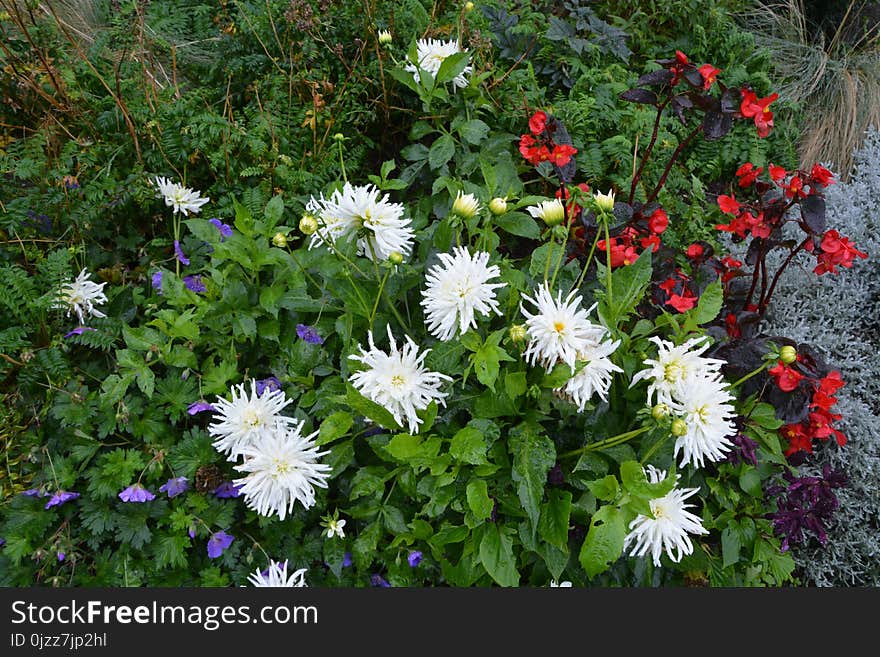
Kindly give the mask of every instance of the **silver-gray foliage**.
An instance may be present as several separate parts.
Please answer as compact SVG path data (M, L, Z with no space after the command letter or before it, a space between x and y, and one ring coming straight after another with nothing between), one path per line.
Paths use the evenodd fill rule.
M764 327L767 332L810 344L820 352L832 368L839 369L846 384L837 394L839 401L833 410L844 415L838 426L848 436L848 443L840 449L832 439L818 450L821 459L848 476L848 486L837 491L841 506L829 527L827 544L822 548L815 539L795 552L804 584L819 586L880 586L880 130L871 129L862 148L855 154L856 166L850 183L831 185L826 192L828 227L837 230L869 255L867 260L856 259L852 269L841 269L839 275L812 273L815 259L804 257L787 269L780 280ZM772 263L779 266L781 256Z

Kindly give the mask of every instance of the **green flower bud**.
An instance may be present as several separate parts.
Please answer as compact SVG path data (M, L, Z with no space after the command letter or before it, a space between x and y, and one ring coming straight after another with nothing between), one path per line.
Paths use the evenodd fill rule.
M466 12L471 12L475 7L474 3L470 1L469 1L465 3L464 8Z
M287 239L285 234L281 232L278 232L273 236L272 241L273 245L280 248L285 248L287 245ZM302 228L302 220L301 222L301 230ZM305 232L305 230L302 231Z
M796 361L797 357L797 352L795 348L789 345L786 345L781 348L779 353L780 359L783 363L787 365L792 363Z
M527 330L525 325L521 324L513 324L509 329L509 335L512 340L517 343L521 342L525 340L527 336Z
M387 45L391 44L393 39L390 31L386 30L381 30L378 35L378 39L379 43L383 45Z
M680 437L686 435L688 428L686 422L679 418L674 420L671 425L671 431L672 435L676 437Z
M452 205L452 212L463 219L467 220L473 218L480 209L480 204L476 197L472 194L465 194L459 191Z
M333 135L333 139L338 142L342 142L345 138L345 136L341 133L336 133Z
M505 214L507 211L507 200L504 198L496 197L491 200L489 204L490 212L494 215L499 216Z
M394 251L389 254L388 259L391 264L397 266L403 263L404 257L399 251Z
M665 404L659 403L652 408L652 417L656 420L660 420L669 415L670 411L669 407Z
M595 192L593 196L595 204L600 211L609 212L613 211L615 200L613 190L609 190L608 194L603 194L599 192Z
M316 218L309 214L304 214L299 223L299 229L306 235L311 235L317 231L318 227L318 223Z

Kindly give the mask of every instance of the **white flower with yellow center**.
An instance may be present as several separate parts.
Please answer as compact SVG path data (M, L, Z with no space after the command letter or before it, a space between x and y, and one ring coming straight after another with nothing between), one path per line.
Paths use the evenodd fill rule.
M526 318L527 337L529 341L524 354L526 361L533 365L539 363L545 367L548 372L560 361L569 366L574 374L578 354L601 341L606 332L604 327L591 323L587 316L596 305L585 311L581 306L582 297L573 291L563 301L561 290L554 301L546 282L538 288L534 298L525 296L524 300L529 301L537 307L537 312L533 314L525 309L521 303L520 310Z
M346 519L334 519L327 520L326 534L327 538L331 538L336 535L340 538L344 538L344 527L346 523Z
M296 422L295 419L280 415L280 411L291 402L282 390L265 387L261 396L257 394L256 381L252 379L250 396L245 389L245 384L231 387L231 401L219 396L215 404L216 412L213 417L214 422L208 426L208 433L215 438L213 445L220 452L228 455L228 460L233 461L257 438L284 430Z
M678 563L684 555L691 555L694 547L689 534L697 535L708 534L707 530L703 527L701 518L687 510L694 505L685 503L685 500L697 493L699 488L680 489L675 488L663 497L651 500L649 504L652 516L638 515L629 525L629 532L624 540L624 551L632 544L629 556L641 557L650 552L655 566L661 566L661 556L664 551L673 562ZM666 478L666 472L649 465L644 469L649 483L658 483Z
M455 247L453 255L439 254L441 264L431 267L426 274L426 286L421 303L425 310L428 331L441 341L450 341L457 333L463 334L477 325L475 316L476 312L488 317L493 312L501 314L495 295L496 288L504 287L507 283L488 283L490 279L500 276L499 266L487 266L490 254L479 250L472 257L464 247Z
M656 392L658 403L669 404L672 400L673 391L677 385L693 377L702 378L716 376L726 361L701 356L712 344L708 342L698 347L701 342L708 340L707 336L693 338L677 346L654 335L650 340L658 345L658 354L656 359L646 359L644 363L647 367L634 375L630 387L642 380L650 380L648 391L648 404L653 405L653 398Z
M583 412L587 402L597 393L603 401L607 401L607 395L610 388L614 372L623 372L623 370L612 362L609 357L621 343L617 340L590 344L578 353L577 362L587 363L569 379L565 385L557 390L578 407L579 412Z
M412 74L416 82L420 82L420 75L419 68L429 73L431 77L435 78L444 60L451 55L463 52L460 48L457 40L443 41L435 39L422 39L417 42L417 56L418 66L413 62L409 60L404 69ZM469 64L452 80L455 87L464 89L468 84L468 77L473 69Z
M565 209L563 203L558 199L541 201L537 206L530 206L526 208L527 212L536 219L539 219L549 226L554 226L558 225L564 220L565 214Z
M315 487L327 488L326 479L332 469L330 465L319 463L318 459L330 452L319 452L313 440L318 431L303 437L301 431L304 422L300 421L298 425L288 428L278 425L273 433L261 436L240 450L245 460L234 468L246 475L232 482L239 487L248 507L265 516L277 515L282 521L291 512L298 500L306 510L315 504Z
M104 313L96 309L95 305L105 303L107 298L103 291L104 283L98 284L90 280L90 273L84 268L73 282L64 283L61 287L53 304L53 308L66 309L66 316L70 316L71 312L76 312L80 325L84 323L86 315L97 317L107 317Z
M210 201L209 197L201 197L200 192L194 190L173 182L163 177L156 177L155 183L160 194L164 199L166 206L173 207L174 213L181 213L186 216L190 213L199 213L202 205Z
M394 252L409 256L414 236L410 219L403 217L404 209L403 204L390 203L388 195L381 196L381 191L372 185L356 186L346 183L341 190L334 190L329 199L312 197L306 206L307 211L318 218L318 229L312 234L309 249L321 243L334 243L341 237L353 231L359 233L358 254L380 262L386 260Z
M682 457L680 465L690 464L696 467L702 467L705 459L715 462L724 458L733 445L729 438L737 433L733 418L737 417L733 404L734 398L725 382L719 378L700 377L692 376L678 383L673 392L673 399L668 406L685 422L687 429L683 435L677 437L674 448L676 458L681 451Z
M453 381L449 376L428 370L422 365L430 349L420 353L417 346L407 335L402 350L398 348L389 326L390 351L386 353L375 346L372 333L368 333L369 350L365 350L359 345L360 354L352 354L349 358L363 363L368 369L353 373L350 377L351 384L364 396L388 410L400 426L408 425L410 434L416 434L422 421L417 415L417 411L426 409L432 401L445 406L446 392L439 390L445 381Z
M263 571L258 570L249 576L248 581L255 587L307 587L305 580L306 568L302 568L288 574L287 569L287 561L280 563L270 560L269 567Z

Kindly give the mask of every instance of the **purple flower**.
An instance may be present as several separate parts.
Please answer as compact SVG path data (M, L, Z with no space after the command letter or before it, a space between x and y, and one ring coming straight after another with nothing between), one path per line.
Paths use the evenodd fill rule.
M563 471L560 465L557 463L549 470L547 480L550 485L555 486L561 486L564 484L565 480Z
M345 552L343 556L342 565L343 568L351 566L353 562L352 557L352 552Z
M212 411L216 412L216 408L209 403L202 401L192 403L187 409L188 414L193 415L205 411Z
M407 558L410 568L415 568L419 565L423 558L423 553L420 551L410 551Z
M128 502L141 503L154 500L156 496L139 483L137 483L128 487L119 493L118 497L124 502Z
M59 562L63 562L65 560L66 556L67 555L63 552L58 552L57 555L57 559Z
M186 265L190 265L190 260L186 257L178 240L174 240L174 247L175 255L177 259L181 264Z
M45 510L65 503L70 500L78 498L80 494L75 492L61 491L57 491L45 505Z
M187 477L182 477L171 478L163 485L159 488L160 492L166 492L169 498L172 498L185 492L188 488L188 482Z
M228 534L222 530L221 530L211 535L207 545L207 551L209 558L216 558L222 555L225 550L230 546L234 539L234 536Z
M31 497L45 497L49 495L49 493L44 491L40 491L39 489L29 489L22 492L21 495Z
M832 490L844 486L846 482L845 475L834 471L826 463L823 467L822 476L812 476L796 477L787 471L783 473L784 479L788 482L788 486L778 485L768 488L767 493L772 496L781 496L777 500L777 511L766 515L772 522L774 533L782 539L781 548L783 552L788 550L792 544L804 543L806 531L812 532L823 546L827 540L825 525L839 506L839 500Z
M213 492L216 497L221 499L230 498L236 498L240 496L241 486L234 485L232 482L227 481L220 484Z
M0 547L4 546L6 542L7 541L3 538L0 538Z
M309 326L302 324L297 324L296 330L299 337L309 343L319 345L323 344L323 339L317 332L314 327Z
M188 530L188 534L191 539L195 539L196 531L195 526L190 526Z
M391 587L390 583L386 580L379 574L373 574L370 580L371 586L387 588Z
M81 326L76 328L64 335L64 338L68 338L74 335L80 335L87 331L96 331L96 329L89 327Z
M280 390L281 386L279 379L274 376L271 376L262 380L257 380L255 383L257 396L262 396L264 391L268 388L271 391Z
M756 451L758 447L757 442L740 433L736 435L732 438L732 442L735 448L728 453L725 460L731 464L736 465L741 461L757 467Z
M154 273L151 278L151 284L154 289L160 294L162 294L162 287L163 273L161 270Z
M226 239L224 238L231 236L233 232L232 227L224 223L220 219L214 218L208 220L217 228L221 235L221 243Z
M183 278L186 288L196 293L203 293L207 291L207 289L200 275L190 275Z

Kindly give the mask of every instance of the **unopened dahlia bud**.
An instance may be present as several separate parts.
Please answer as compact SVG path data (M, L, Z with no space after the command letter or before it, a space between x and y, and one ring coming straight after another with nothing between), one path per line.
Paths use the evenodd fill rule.
M388 45L392 43L392 36L389 30L381 30L378 35L378 40L380 44L384 45Z
M668 405L661 403L659 403L652 408L652 417L656 420L660 420L665 417L670 413L670 409Z
M333 139L338 142L342 142L345 138L343 134L338 132L333 135Z
M318 227L318 223L316 218L309 214L304 214L299 223L299 229L306 235L311 235L317 231Z
M783 363L787 365L792 363L796 361L797 357L797 352L795 348L789 345L785 345L780 350L780 359Z
M287 239L285 234L281 232L278 232L273 236L272 241L273 245L280 248L285 248L287 245Z
M688 430L687 425L685 421L679 418L674 420L671 425L671 431L672 435L676 437L680 437L686 435Z
M499 216L505 214L507 211L507 202L505 198L495 197L490 201L489 206L490 212L494 215Z
M509 335L512 340L517 343L521 342L525 340L527 336L527 330L525 325L521 324L513 324L509 329Z
M396 266L403 263L404 257L399 251L394 251L389 254L388 259L391 264Z
M609 190L608 194L603 194L599 192L595 192L593 196L594 197L594 201L599 210L607 212L613 211L615 200L613 190Z
M475 6L473 2L469 1L465 3L464 8L466 12L471 12L474 8Z
M473 218L480 209L479 202L473 194L465 194L459 191L452 205L452 212L463 219L467 220Z

